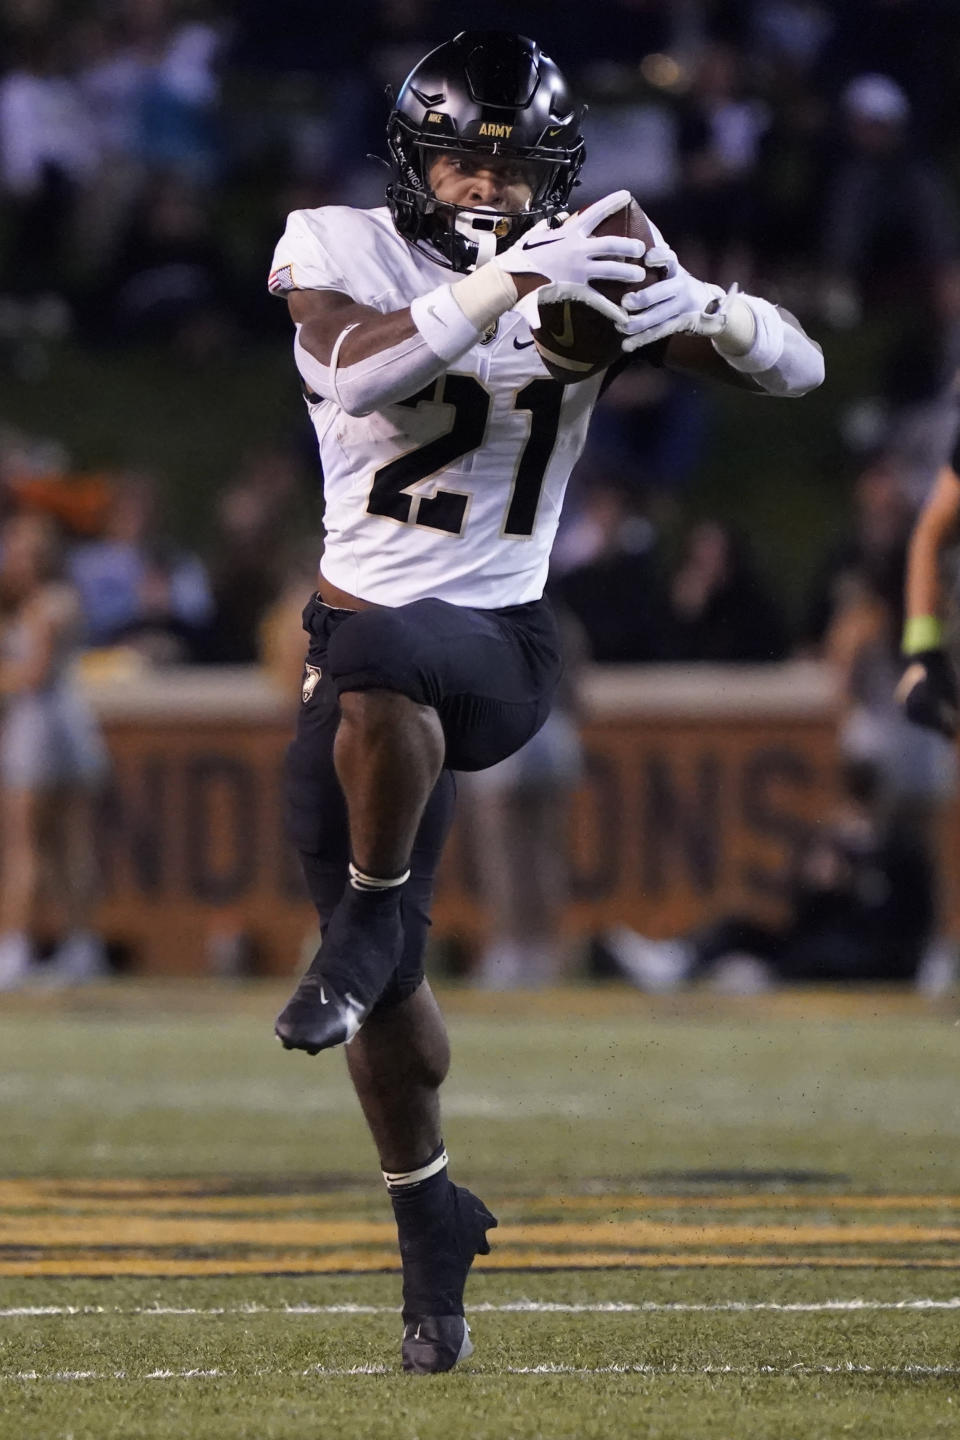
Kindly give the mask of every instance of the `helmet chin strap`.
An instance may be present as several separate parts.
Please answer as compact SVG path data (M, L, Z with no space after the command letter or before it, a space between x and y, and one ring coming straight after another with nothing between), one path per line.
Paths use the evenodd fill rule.
M501 216L493 207L478 206L473 209L462 211L456 215L455 227L459 234L470 244L476 247L476 257L473 268L478 269L494 258L497 250L498 236L496 232Z

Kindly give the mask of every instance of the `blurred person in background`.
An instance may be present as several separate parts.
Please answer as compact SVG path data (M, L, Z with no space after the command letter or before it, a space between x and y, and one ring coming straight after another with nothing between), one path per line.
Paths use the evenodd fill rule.
M626 490L635 486L640 504L648 490L652 501L680 500L694 483L702 467L709 438L712 410L710 393L691 380L662 369L632 367L619 374L602 393L594 415L583 457L573 477L577 489L593 480L601 485L615 475Z
M910 539L905 590L905 619L901 641L903 669L895 695L908 720L930 733L933 743L941 743L938 737L955 744L958 725L958 698L952 641L954 628L952 611L955 604L956 578L955 556L951 582L946 584L942 572L947 555L960 538L960 479L955 468L960 456L955 449L951 464L942 467L933 490L919 516ZM955 943L945 938L930 948L921 977L921 985L932 994L940 994L952 987L957 975L958 957Z
M213 227L206 197L196 185L173 173L151 177L141 195L92 311L92 329L121 343L148 342L173 345L182 357L199 364L224 352L236 336L236 285L227 252Z
M378 1152L397 1220L404 1288L402 1364L413 1373L446 1372L472 1351L461 1299L470 1267L496 1220L476 1196L449 1181L438 1094L449 1065L449 1037L422 968L433 880L452 814L454 771L484 769L516 752L544 724L561 671L557 629L542 592L569 473L580 454L602 376L562 388L548 378L531 335L542 299L577 300L605 312L622 336L623 362L663 364L772 395L800 396L823 382L823 355L792 318L758 297L722 292L687 273L669 247L649 252L667 274L647 287L644 244L623 236L593 237L596 225L628 204L629 192L619 191L562 222L583 157L582 112L552 61L523 35L466 31L424 58L404 82L387 125L391 174L386 207L366 211L331 207L293 212L277 246L268 286L286 300L295 329L294 355L321 450L326 534L319 588L303 614L310 637L297 737L289 754L289 822L324 931L322 944L274 1027L284 1046L313 1054L348 1041L347 1063ZM589 283L604 278L640 286L613 307Z
M215 540L209 559L213 612L207 632L203 658L209 662L227 664L254 664L260 655L262 621L276 599L289 585L289 556L300 519L300 469L295 455L278 447L246 456L236 478L222 489L217 502Z
M75 222L78 202L85 186L94 179L101 159L94 125L74 76L68 35L53 18L22 30L14 43L14 64L0 78L0 195L5 213L5 262L2 288L22 296L53 292L61 294L75 275Z
M302 636L303 632L303 597L318 582L318 557L322 552L322 537L307 534L295 542L288 542L283 553L283 583L261 616L258 628L258 658L280 692L291 700L302 699L306 687L313 688L311 668L304 669Z
M852 762L841 767L842 797L834 811L812 828L795 861L789 885L787 915L781 925L764 925L745 915L728 916L678 940L655 941L622 927L602 936L603 956L613 969L644 990L666 991L703 980L724 993L750 993L780 985L815 984L914 983L934 927L934 874L929 859L891 819L883 800L884 779L872 763Z
M754 180L762 138L771 121L767 105L746 91L743 56L731 45L712 43L705 48L694 70L693 83L680 108L679 149L682 179L675 205L678 240L691 268L729 286L733 279L748 285L753 269L752 245L757 201Z
M865 459L853 484L851 520L828 551L812 583L805 605L803 643L817 654L835 617L862 594L865 586L884 598L884 603L896 610L900 607L907 545L914 514L903 470L897 457L882 450Z
M931 269L916 288L886 343L876 382L876 395L866 397L846 415L847 424L859 414L876 427L883 447L897 465L901 486L913 512L919 509L932 489L945 456L954 452L960 419L960 258Z
M933 973L953 973L954 949L945 934L935 857L942 852L947 808L955 796L957 764L953 747L942 735L910 725L898 700L897 684L903 667L899 652L903 633L905 554L900 552L900 564L884 573L866 571L850 578L842 604L837 609L824 638L824 656L836 674L842 708L837 743L845 763L871 767L877 774L877 804L887 832L928 867L931 875L932 915L931 937L922 965L930 988L942 988Z
M578 724L577 680L586 654L585 636L571 615L560 608L557 615L563 643L564 669L550 713L541 729L513 755L488 769L458 775L458 809L489 925L485 942L469 977L484 989L538 988L562 980L570 961L560 931L561 914L569 896L567 854L569 804L584 771Z
M906 612L901 644L904 671L897 688L897 698L910 722L953 740L958 727L958 696L954 666L949 651L950 632L948 594L941 572L947 552L960 541L960 477L954 467L960 458L955 452L952 464L942 467L935 486L918 518L911 537L906 579Z
M561 537L555 574L549 591L571 614L581 626L589 656L595 663L640 663L664 658L667 606L660 568L657 531L647 512L647 496L642 489L626 480L619 483L610 480L591 483L581 495L579 513Z
M107 969L103 943L90 926L96 879L92 851L92 801L106 770L106 754L93 717L77 692L70 675L82 628L76 593L62 579L58 536L50 519L26 514L8 518L0 531L0 837L0 989L16 987L36 975L65 984L95 977ZM33 929L42 895L48 909L62 911L64 934L52 960L35 970Z
M822 232L822 258L825 274L822 295L824 314L836 327L848 327L859 322L866 304L909 303L918 287L923 292L928 273L956 259L958 238L956 205L946 178L934 161L915 150L910 129L911 103L899 85L883 74L863 74L850 81L841 98L844 129L828 180Z
M953 750L943 738L910 725L894 697L901 669L900 642L903 631L905 554L897 571L882 575L867 571L852 576L824 637L823 655L836 674L842 708L838 739L841 753L848 761L874 765L880 777L881 801L900 826L913 833L917 844L932 854L937 846L937 827L946 802L954 795L956 766Z
M157 483L151 476L127 474L119 483L107 515L103 533L97 538L76 542L67 558L69 575L79 594L88 644L95 647L124 644L152 663L172 663L201 657L214 607L206 567L197 555L182 550L162 534Z
M686 536L680 561L668 584L667 658L677 662L762 663L784 659L788 649L788 630L781 602L760 574L751 548L745 538L717 520L705 520L692 527Z

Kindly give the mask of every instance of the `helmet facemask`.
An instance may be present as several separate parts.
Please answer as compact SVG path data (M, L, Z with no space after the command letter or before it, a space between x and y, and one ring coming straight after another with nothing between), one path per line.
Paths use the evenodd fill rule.
M431 145L404 131L403 124L393 122L387 135L398 173L402 177L388 188L388 199L398 213L416 222L407 230L398 218L397 227L413 245L436 261L460 272L477 269L513 243L521 234L542 219L552 218L564 211L580 165L565 159L532 158L497 146ZM435 198L429 178L433 161L442 153L476 154L514 159L526 170L525 178L530 187L530 197L524 209L505 211L490 205L463 206Z

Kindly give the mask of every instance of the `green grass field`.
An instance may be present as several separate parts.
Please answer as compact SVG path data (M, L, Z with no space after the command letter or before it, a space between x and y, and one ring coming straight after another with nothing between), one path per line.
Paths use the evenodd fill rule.
M402 1440L644 1436L673 1440L820 1440L824 1437L927 1437L960 1433L960 1133L957 1004L878 994L786 996L740 1001L650 999L615 989L510 997L451 992L444 997L455 1047L445 1125L454 1176L474 1186L501 1218L492 1255L475 1269L467 1294L476 1355L452 1376L412 1378L399 1371L399 1280L390 1212L339 1056L286 1055L270 1035L280 989L120 983L67 996L5 996L0 1021L0 1429L1 1440L183 1440L325 1436Z

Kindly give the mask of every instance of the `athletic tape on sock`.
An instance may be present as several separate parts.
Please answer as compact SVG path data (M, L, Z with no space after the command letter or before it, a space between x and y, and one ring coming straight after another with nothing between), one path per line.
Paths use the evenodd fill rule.
M409 879L411 871L408 867L400 876L389 878L382 878L368 875L349 861L348 869L350 885L354 888L361 891L389 890L401 886Z
M444 1147L440 1154L421 1168L407 1172L382 1172L384 1180L388 1188L403 1188L417 1184L432 1177L448 1165L448 1156Z

